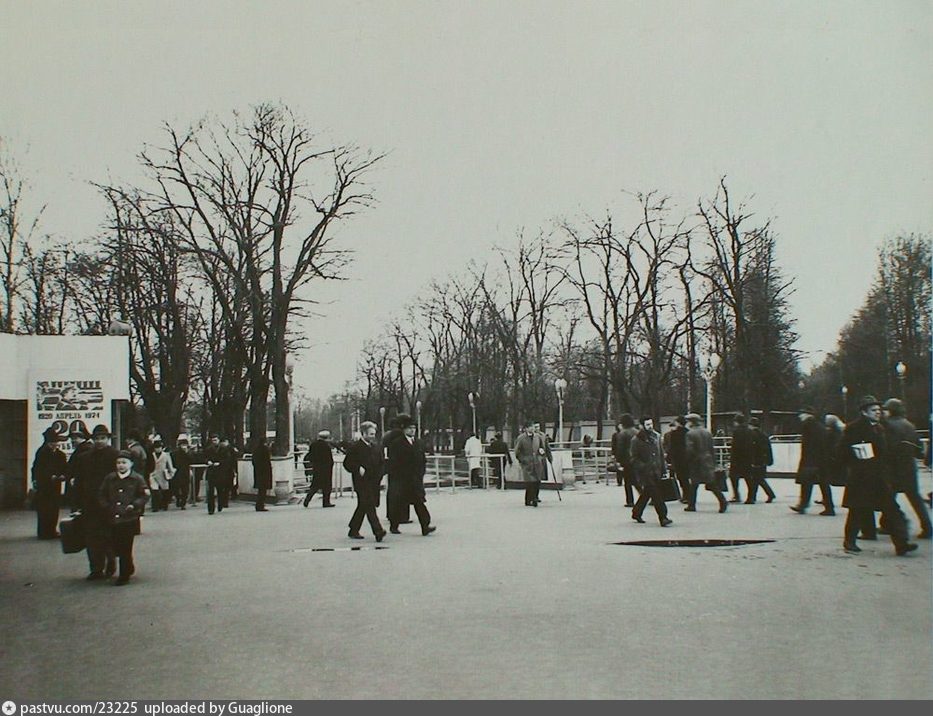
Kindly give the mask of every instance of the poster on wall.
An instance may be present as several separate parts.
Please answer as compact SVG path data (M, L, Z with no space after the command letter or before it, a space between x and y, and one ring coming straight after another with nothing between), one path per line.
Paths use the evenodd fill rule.
M77 377L64 374L50 375L31 375L30 381L29 416L29 450L32 455L43 442L43 434L50 426L65 439L74 430L84 428L89 435L96 424L111 426L111 398L106 394L104 380L100 377Z

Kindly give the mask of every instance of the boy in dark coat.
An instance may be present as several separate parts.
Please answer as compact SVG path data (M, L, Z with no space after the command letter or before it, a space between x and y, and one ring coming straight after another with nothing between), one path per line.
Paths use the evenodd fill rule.
M143 514L149 495L145 482L141 475L132 471L133 457L132 452L124 450L119 453L116 460L116 471L106 476L100 488L99 499L100 506L107 514L111 526L111 537L114 550L119 561L119 575L115 585L120 586L126 584L134 573L133 548L134 539L139 530L139 518Z

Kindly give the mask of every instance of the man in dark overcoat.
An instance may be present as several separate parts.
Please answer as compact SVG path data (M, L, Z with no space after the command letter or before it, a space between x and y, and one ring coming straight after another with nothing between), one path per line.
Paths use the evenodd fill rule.
M50 427L43 432L43 444L36 451L31 471L31 480L35 495L35 507L37 514L37 535L39 539L55 539L59 537L57 529L61 504L62 486L66 479L67 467L67 460L61 449L62 438L54 428Z
M334 462L329 430L320 430L317 439L310 444L308 453L306 457L306 463L310 463L313 473L311 485L302 505L307 508L312 498L319 490L322 494L323 508L334 507L331 501L333 470Z
M188 438L180 436L177 440L177 448L171 453L172 461L176 469L171 481L171 492L175 499L177 508L185 510L188 499L191 480L191 466L194 461Z
M379 503L380 485L383 473L383 450L376 438L376 424L366 420L360 426L361 438L348 446L343 464L344 468L351 473L354 488L357 498L357 506L350 520L348 536L354 539L363 539L360 530L364 517L367 519L377 542L381 542L386 533L379 521L376 510Z
M750 476L752 449L752 436L744 414L738 413L733 418L733 430L730 449L729 478L731 484L733 496L730 501L735 503L741 501L739 483L740 479L744 479L750 496L752 481Z
M892 397L884 403L884 424L889 454L889 472L894 493L903 492L917 516L922 531L916 536L920 539L930 539L933 533L929 511L919 492L917 470L917 461L924 453L914 425L906 417L906 410L902 401Z
M686 456L691 485L686 512L695 512L698 494L701 485L705 486L706 490L713 493L719 503L719 513L724 513L727 509L728 503L721 490L716 477L714 442L712 434L702 424L702 419L697 413L690 413L685 417L689 428L686 437Z
M827 451L828 437L825 426L816 416L815 410L810 407L804 407L797 412L801 425L801 452L796 481L800 486L800 497L797 505L790 506L790 509L801 514L805 513L809 505L814 485L819 484L822 495L823 509L820 514L824 516L833 516L835 512L829 477L829 456Z
M229 468L229 456L221 445L221 438L217 435L212 435L208 446L204 451L204 459L208 466L206 475L207 483L207 500L208 514L213 515L215 511L220 512L228 505L230 482L228 478Z
M86 549L90 572L87 579L92 581L111 576L116 572L116 560L111 538L112 529L108 513L101 506L99 496L105 477L116 470L116 459L119 452L112 446L110 431L106 425L99 424L92 430L92 450L86 453L77 465L76 486L82 515L81 519L86 543Z
M630 446L631 464L637 481L642 491L633 509L632 518L639 523L644 523L642 515L650 500L656 512L661 526L666 527L673 522L668 517L667 507L661 492L660 482L665 472L665 461L660 436L653 428L653 419L643 418L642 427L633 439Z
M86 453L93 449L93 444L90 434L81 422L72 428L69 436L71 440L73 450L67 462L67 480L65 484L65 502L74 509L80 507L80 501L75 484L77 473L77 463Z
M410 506L403 498L403 491L401 478L388 469L388 465L384 463L386 468L387 481L386 502L386 518L390 524L411 524ZM384 461L388 459L388 448L391 443L404 435L403 430L398 427L397 418L392 418L389 425L390 429L384 434L381 441Z
M685 416L679 416L675 419L674 428L668 432L669 446L665 452L671 470L680 485L682 497L681 501L687 503L690 490L689 474L686 457L686 438L687 432Z
M494 476L496 480L496 487L501 489L504 485L505 466L513 464L508 445L503 439L503 433L497 432L488 447L487 454L492 455L491 463Z
M634 507L634 496L633 487L635 482L630 459L630 449L631 441L637 432L634 419L630 414L626 413L621 416L617 429L612 438L612 452L617 464L617 483L620 487L624 484L626 501L624 507Z
M749 473L748 481L749 493L745 504L756 504L758 488L762 488L767 497L766 501L770 503L774 501L776 495L767 481L767 467L773 464L773 452L769 436L761 430L758 418L750 417L748 422L751 438Z
M856 553L862 550L856 545L859 530L878 509L882 512L882 521L888 532L898 557L916 549L917 545L908 541L905 516L897 504L886 474L889 454L884 428L881 424L882 404L872 396L867 396L861 400L859 407L861 415L854 421L846 425L840 445L840 462L847 468L847 485L843 503L848 510L844 534L844 551Z
M420 440L415 436L416 424L409 415L401 413L396 416L396 424L404 434L389 443L387 450L387 471L399 481L401 503L411 505L417 515L423 535L426 536L435 531L435 527L430 525L431 517L425 504L426 498L424 483L426 464L426 453ZM395 534L399 534L398 523L390 522L390 531Z
M265 506L266 492L272 488L272 472L271 455L265 436L258 436L255 441L251 455L251 461L253 469L253 482L257 492L255 511L268 511Z
M534 422L528 421L523 432L516 440L514 447L515 458L521 467L523 480L525 484L525 505L535 507L539 505L539 498L540 482L547 479L547 464L552 458L546 436L536 430Z

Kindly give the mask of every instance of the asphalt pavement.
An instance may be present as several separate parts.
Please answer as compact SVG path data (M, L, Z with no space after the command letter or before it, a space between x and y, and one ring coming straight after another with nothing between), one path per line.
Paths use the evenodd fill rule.
M137 574L126 588L86 580L85 554L64 555L58 543L36 541L34 513L0 512L0 699L278 699L436 698L619 699L857 699L933 697L931 541L908 557L896 557L888 538L862 543L862 555L842 552L843 509L834 518L790 512L798 488L788 479L773 481L779 500L773 504L733 505L721 515L711 494L701 494L698 513L684 513L680 503L669 503L674 525L661 529L650 507L642 525L632 521L620 487L592 482L562 494L543 490L540 508L524 507L521 491L463 490L427 493L436 533L424 538L415 523L377 545L364 523L365 541L348 540L346 525L356 502L351 495L336 500L337 508L275 506L260 514L244 501L210 517L204 506L147 515L136 543ZM747 545L667 547L616 544L652 540L770 540ZM924 494L931 489L929 473L923 474Z

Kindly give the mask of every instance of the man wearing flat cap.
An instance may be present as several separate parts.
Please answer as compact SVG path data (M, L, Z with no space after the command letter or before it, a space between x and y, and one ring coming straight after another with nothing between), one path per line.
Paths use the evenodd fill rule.
M112 576L116 570L116 561L111 536L112 531L108 513L101 505L99 498L100 490L106 476L116 471L116 459L119 452L111 445L111 434L106 425L98 424L92 431L92 448L79 463L76 484L86 543L86 548L90 571L87 579L92 581Z
M431 517L425 505L426 498L424 486L424 477L426 465L426 454L422 443L416 436L416 423L409 415L402 413L396 416L396 424L403 434L389 443L386 449L387 457L387 470L399 482L400 502L412 506L418 518L422 531L422 535L426 536L435 531L435 527L430 525ZM390 521L390 531L394 534L399 534L399 523Z
M307 508L312 498L319 490L322 494L323 508L332 507L331 497L334 462L329 430L320 430L317 439L310 444L305 460L306 467L310 467L313 473L310 489L303 502L303 506Z
M37 514L37 535L39 539L54 539L60 536L57 531L61 501L62 485L66 478L67 462L61 446L64 436L59 435L54 428L50 427L43 432L43 445L38 448L35 454L31 472L32 485L35 492L35 507Z
M887 466L888 448L884 430L881 424L882 404L873 396L866 396L859 403L860 416L854 421L846 425L839 447L839 462L847 469L847 484L843 505L849 509L844 530L844 551L856 554L861 551L857 544L858 530L878 511L882 511L882 523L886 526L897 555L902 556L916 549L917 545L908 541L906 519L896 502L885 472Z
M834 505L829 479L830 475L829 435L823 422L817 418L815 409L806 405L797 411L801 426L801 452L796 481L800 486L800 495L798 503L789 508L800 514L805 513L809 506L814 484L820 486L823 508L821 516L835 516Z
M714 443L712 434L702 424L702 418L697 413L690 413L685 417L688 427L686 438L686 456L691 485L691 489L688 498L687 512L695 512L698 494L701 485L705 486L706 490L713 493L719 504L719 512L724 513L728 506L716 478Z

